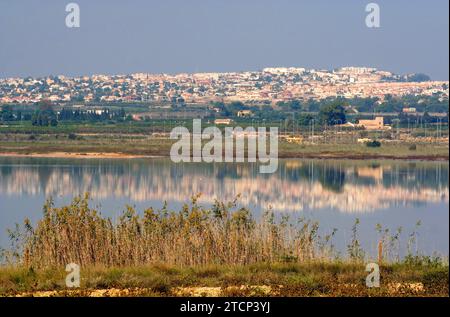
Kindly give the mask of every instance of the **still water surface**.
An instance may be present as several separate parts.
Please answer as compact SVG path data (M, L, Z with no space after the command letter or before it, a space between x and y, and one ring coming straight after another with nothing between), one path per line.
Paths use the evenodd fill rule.
M406 244L408 233L412 232L416 223L420 220L418 247L423 253L430 254L436 252L447 257L449 252L449 213L448 162L362 161L338 160L281 160L277 172L273 174L260 174L257 164L238 164L232 163L214 164L198 163L176 164L167 159L141 159L123 160L89 159L0 158L0 246L8 246L7 230L27 217L36 222L42 214L42 206L47 198L53 197L57 205L68 203L76 195L90 192L93 199L93 206L98 206L104 215L117 217L127 204L135 206L140 211L151 206L161 208L166 200L170 208L178 208L194 194L202 193L201 203L207 207L217 199L229 202L241 193L240 204L251 209L256 218L270 206L277 214L287 214L319 221L322 233L328 233L334 228L338 229L335 239L336 245L343 253L350 238L351 228L356 218L361 220L359 231L363 246L371 252L375 252L377 240L375 226L379 223L392 230L403 227L402 242Z

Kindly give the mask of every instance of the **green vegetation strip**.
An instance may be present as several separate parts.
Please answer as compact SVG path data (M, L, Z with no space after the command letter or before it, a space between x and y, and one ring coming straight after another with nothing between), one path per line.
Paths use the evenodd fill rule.
M404 263L385 265L380 267L381 280L379 288L368 288L365 284L366 272L363 264L336 262L314 262L299 264L288 263L256 264L235 266L223 265L213 265L189 267L180 267L160 264L132 267L81 267L81 287L77 289L68 289L65 284L66 273L63 268L50 268L38 270L30 268L0 268L0 296L448 296L448 266Z

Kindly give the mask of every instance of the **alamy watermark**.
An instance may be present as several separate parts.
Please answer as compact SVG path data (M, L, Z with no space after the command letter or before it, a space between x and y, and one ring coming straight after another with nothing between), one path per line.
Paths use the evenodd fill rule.
M366 5L365 11L369 13L366 17L365 22L367 27L370 28L380 28L380 6L376 3L370 3Z
M76 3L70 3L66 5L65 10L67 13L65 21L66 27L71 28L79 28L80 26L80 8L78 4Z
M265 127L247 127L244 129L241 127L224 127L224 134L217 126L206 127L202 132L201 119L194 119L192 133L186 127L180 126L173 129L170 134L170 139L179 139L172 146L170 152L170 157L172 161L176 163L183 162L246 162L258 162L262 163L259 167L260 173L274 173L278 168L278 127L270 127L269 132ZM209 140L208 142L202 145L202 140Z
M68 273L65 280L66 286L66 287L71 288L76 288L80 287L80 266L74 263L69 263L71 264L67 264L65 269L69 274Z
M368 263L366 266L366 272L370 272L369 273L366 278L366 286L369 288L379 288L380 286L380 272L379 265L376 263Z

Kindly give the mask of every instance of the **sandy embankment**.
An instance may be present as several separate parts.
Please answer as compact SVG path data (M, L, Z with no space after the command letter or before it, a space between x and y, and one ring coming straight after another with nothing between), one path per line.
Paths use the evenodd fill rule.
M332 153L324 152L322 153L279 153L279 159L337 159L360 160L368 160L372 159L377 160L410 160L433 161L448 161L449 157L445 154L427 155L416 155L412 154L408 155L397 155L369 154L341 153ZM84 153L78 152L55 152L41 153L33 152L29 153L9 152L0 152L0 157L25 157L48 158L79 158L90 159L94 158L117 159L151 158L160 158L169 157L169 155L153 155L133 154L129 154L117 152L88 152Z
M110 158L127 159L136 158L157 157L155 156L135 155L120 153L91 152L87 153L58 152L40 153L23 153L11 152L9 153L0 153L0 157L27 157L50 158Z

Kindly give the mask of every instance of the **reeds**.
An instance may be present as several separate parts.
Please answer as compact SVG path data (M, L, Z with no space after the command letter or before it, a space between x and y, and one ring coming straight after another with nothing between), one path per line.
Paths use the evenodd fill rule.
M33 228L27 219L24 228L10 233L14 246L9 254L15 261L27 266L38 268L59 267L73 262L83 266L128 267L162 263L166 265L186 266L219 265L245 265L259 263L274 263L285 262L302 263L310 261L324 261L336 259L337 253L332 242L337 229L324 236L319 235L319 223L301 218L295 221L286 216L278 220L271 211L267 211L260 219L255 220L248 209L237 207L237 200L227 203L216 201L211 208L204 208L198 204L199 195L192 197L190 203L183 205L180 211L169 211L166 205L161 210L146 209L141 216L130 205L116 221L103 216L96 210L89 206L89 197L87 193L84 197L76 197L70 205L57 208L50 199L45 205L43 218ZM364 254L357 237L357 220L352 231L352 240L348 247L348 258L353 261L364 261Z
M237 207L236 200L230 203L215 202L212 208L203 208L198 203L199 195L192 197L190 204L185 204L180 211L169 211L165 205L161 210L147 209L140 216L130 205L116 221L102 216L99 212L89 206L89 198L86 193L85 197L76 197L70 205L56 208L51 200L45 204L43 217L34 229L26 219L24 229L18 230L10 234L15 243L14 250L11 254L16 256L18 261L27 266L40 267L49 267L65 265L72 262L82 265L134 266L158 263L187 266L218 264L245 265L254 263L298 262L329 257L334 253L331 238L334 233L323 238L318 235L318 224L304 219L294 223L285 217L276 222L273 212L267 211L259 222L254 219L248 209Z

